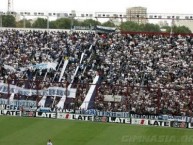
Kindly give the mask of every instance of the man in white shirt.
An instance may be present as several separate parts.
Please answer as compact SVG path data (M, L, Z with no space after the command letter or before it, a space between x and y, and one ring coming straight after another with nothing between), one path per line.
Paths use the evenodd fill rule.
M53 145L50 139L49 139L47 143L47 145Z

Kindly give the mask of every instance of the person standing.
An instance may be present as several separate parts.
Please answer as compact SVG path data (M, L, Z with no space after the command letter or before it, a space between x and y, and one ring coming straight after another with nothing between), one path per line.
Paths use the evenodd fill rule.
M53 145L50 139L49 139L47 143L47 145Z

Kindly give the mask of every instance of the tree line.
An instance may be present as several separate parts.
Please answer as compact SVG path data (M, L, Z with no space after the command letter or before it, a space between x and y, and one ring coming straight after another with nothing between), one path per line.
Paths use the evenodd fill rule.
M89 27L99 25L110 27L117 27L121 30L123 31L140 32L161 32L162 28L166 30L166 32L171 32L171 28L173 32L174 33L192 33L190 29L188 27L184 26L173 26L172 29L170 26L166 26L160 27L159 25L150 23L143 24L139 24L135 22L129 21L123 22L118 26L117 26L111 21L109 21L102 23L96 20L91 19L87 19L83 21L79 21L75 19L67 18L61 18L53 21L49 21L49 28L54 29L70 29L74 27L72 26L78 26ZM34 21L26 19L23 19L19 21L16 21L15 17L11 15L3 15L2 18L2 26L5 27L9 27L24 28L22 27L29 28L47 28L47 19L43 18L38 18Z

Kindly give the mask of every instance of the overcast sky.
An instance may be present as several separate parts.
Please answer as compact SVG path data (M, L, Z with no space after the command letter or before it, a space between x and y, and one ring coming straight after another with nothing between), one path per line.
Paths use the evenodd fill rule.
M10 0L13 1L13 7L14 11L26 11L33 12L37 11L44 12L64 12L68 11L75 10L78 12L125 12L127 7L140 6L147 7L148 13L170 13L189 14L193 14L193 0ZM9 0L0 0L0 11L6 11L7 9L7 1Z

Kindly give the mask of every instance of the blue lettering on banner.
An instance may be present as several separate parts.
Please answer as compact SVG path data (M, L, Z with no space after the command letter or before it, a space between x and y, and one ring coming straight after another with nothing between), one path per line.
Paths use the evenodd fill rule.
M3 88L4 87L0 85L0 92L2 92Z
M0 98L0 103L1 105L5 105L8 104L8 99L4 99Z
M2 92L4 93L8 93L8 87L7 86L3 86Z
M97 110L93 109L88 109L90 110L85 110L85 113L83 114L92 115L97 115Z
M36 90L32 90L31 92L32 96L33 96L37 95L37 91Z
M15 91L14 92L15 89L14 88L10 88L10 93L14 93Z
M130 117L130 113L128 112L109 112L101 111L93 109L88 109L90 110L80 110L82 111L78 110L74 112L80 112L81 114L90 115L102 116L111 117L117 117L126 118Z
M150 115L136 114L131 114L131 118L142 119L147 119L158 120L173 121L183 121L187 122L187 116L179 116L165 115Z
M16 106L31 107L35 107L37 105L36 102L37 101L25 100L16 100L8 101L8 99L0 99L0 104L3 105L11 105Z
M39 90L25 89L14 85L10 85L9 88L9 93L17 93L24 96L30 96L34 95L33 96L37 95L44 96L54 96L61 97L66 96L70 98L75 98L76 96L76 89L70 88L72 89L67 90L66 88L58 87L50 87L46 89L43 90ZM8 85L4 83L0 83L0 93L4 93L7 94L8 92Z

